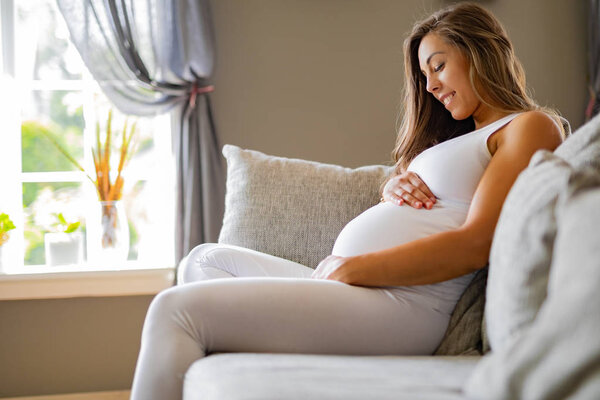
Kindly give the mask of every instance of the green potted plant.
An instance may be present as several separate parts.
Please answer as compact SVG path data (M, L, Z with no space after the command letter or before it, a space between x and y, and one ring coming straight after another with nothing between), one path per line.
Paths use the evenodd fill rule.
M50 266L78 264L83 263L83 237L79 229L80 225L80 221L72 222L68 222L62 213L54 214L56 221L53 225L56 231L44 234L46 264Z
M8 232L15 229L15 225L8 215L8 214L4 213L0 213L0 271L2 266L2 249L3 245L7 242L10 237Z

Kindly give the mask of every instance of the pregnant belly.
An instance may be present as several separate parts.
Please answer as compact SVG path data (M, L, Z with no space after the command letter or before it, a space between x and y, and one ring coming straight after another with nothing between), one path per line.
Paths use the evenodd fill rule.
M457 228L465 221L468 208L468 204L446 202L438 200L431 210L423 209L416 209L406 205L399 206L389 202L381 203L368 209L347 224L337 238L332 251L332 255L343 256L352 256L386 249L436 233Z

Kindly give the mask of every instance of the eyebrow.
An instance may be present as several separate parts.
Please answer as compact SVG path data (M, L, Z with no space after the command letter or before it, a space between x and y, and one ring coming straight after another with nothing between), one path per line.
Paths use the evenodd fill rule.
M432 57L437 54L444 54L444 52L442 51L438 51L436 52L432 52L434 53L430 54L426 61L427 66L429 64Z

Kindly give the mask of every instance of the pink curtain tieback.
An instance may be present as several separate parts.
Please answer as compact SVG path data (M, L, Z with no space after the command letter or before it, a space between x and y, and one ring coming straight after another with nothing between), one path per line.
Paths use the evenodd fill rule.
M191 108L195 108L196 100L197 95L212 92L214 91L214 87L213 85L209 85L201 87L198 87L197 83L195 81L192 86L192 89L190 93L190 98L189 103Z

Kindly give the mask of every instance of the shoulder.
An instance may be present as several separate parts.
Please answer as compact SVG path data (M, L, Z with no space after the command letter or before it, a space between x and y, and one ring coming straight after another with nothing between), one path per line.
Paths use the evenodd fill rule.
M536 146L549 150L553 150L562 143L562 129L552 116L542 111L527 111L514 118L506 127L503 138L506 143Z
M537 150L544 149L552 151L562 143L562 129L552 116L542 111L529 111L521 114L514 118L503 130L502 135L499 137L498 148L506 146L523 148L524 150L531 149Z

